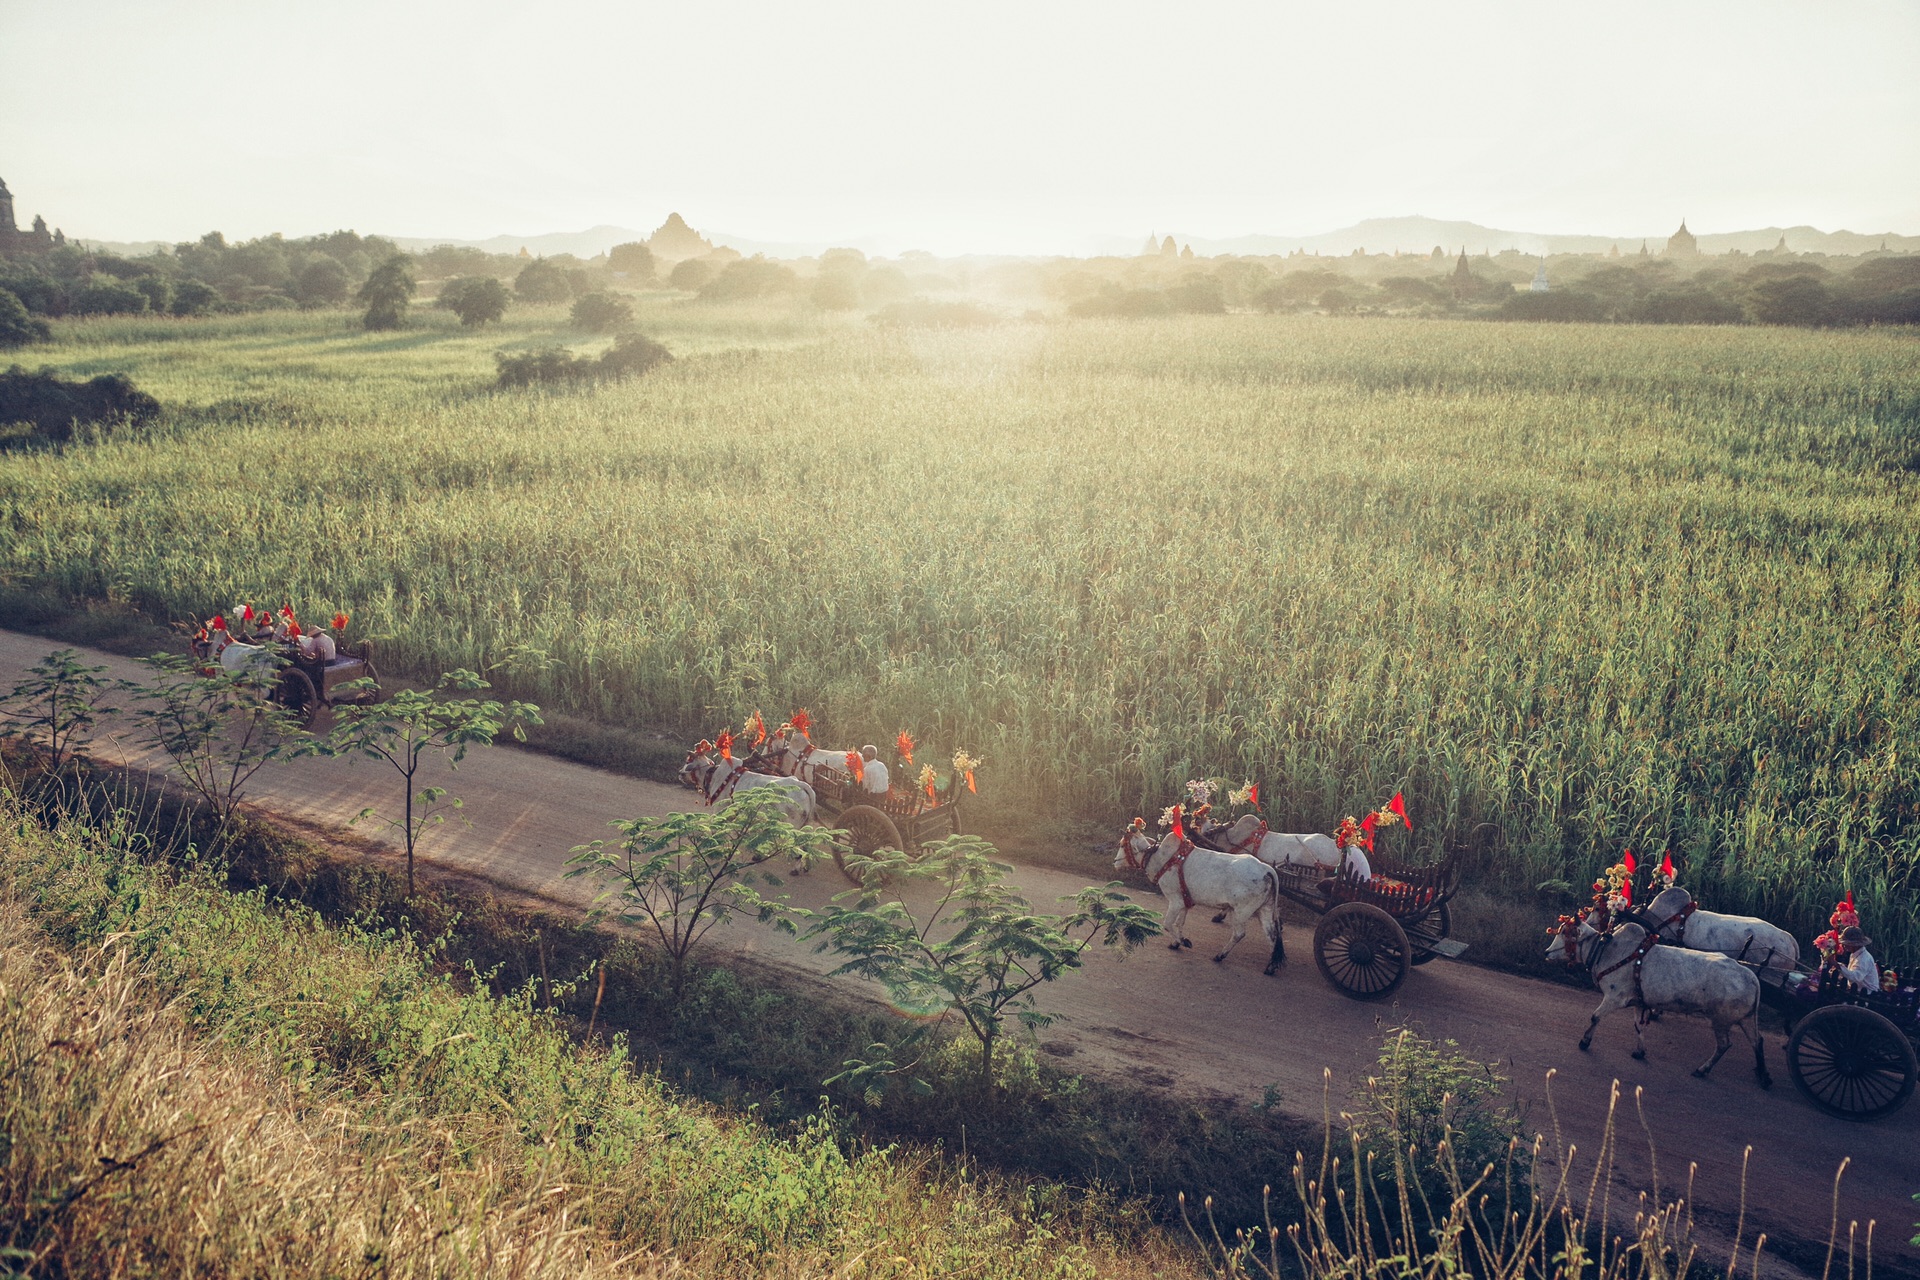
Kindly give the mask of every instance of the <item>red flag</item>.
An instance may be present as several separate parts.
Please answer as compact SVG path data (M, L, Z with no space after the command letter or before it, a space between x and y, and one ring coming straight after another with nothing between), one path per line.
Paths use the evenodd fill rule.
M1665 853L1660 870L1662 876L1670 879L1673 878L1675 873L1671 852L1670 850Z
M1625 881L1622 887L1622 896L1623 904L1627 906L1631 906L1633 901L1633 884L1631 879Z
M755 736L752 746L757 749L765 742L768 735L761 713L756 709L746 727L754 732Z
M976 789L974 771L970 769L965 771L965 778L968 789L970 793L978 794Z
M933 778L930 774L925 780L924 789L930 803L937 803L935 783Z
M209 623L210 629L216 631L223 631L227 630L227 624L224 615L217 614Z
M721 758L728 761L732 760L732 747L734 739L729 729L720 734L717 745Z
M1257 782L1250 785L1248 801L1251 807L1258 807L1260 803L1259 794L1259 787Z
M864 781L864 769L863 760L859 752L850 750L845 753L844 759L847 769L853 778L858 781Z
M915 745L914 741L906 731L902 730L898 735L896 741L896 746L906 766L910 767L913 763L912 751Z
M241 618L243 622L251 622L254 617L254 613L252 605L248 604L243 607Z
M1184 829L1183 818L1183 806L1176 804L1172 811L1172 823L1171 827L1172 833L1177 839L1184 841L1187 837Z
M1633 876L1637 870L1637 862L1631 850L1625 850L1623 858L1623 864L1628 877Z
M1399 817L1409 833L1413 831L1402 793L1396 792L1389 804L1388 808Z
M344 612L337 612L332 621L333 629L343 632L348 627L350 619L348 614Z
M811 722L808 712L804 709L794 713L790 719L790 723L795 731L799 734L810 739L811 733Z
M1846 894L1845 901L1846 906L1849 911L1855 911L1852 891L1849 889Z
M1369 812L1361 821L1362 837L1363 846L1368 853L1372 853L1374 849L1374 832L1377 825L1377 815Z

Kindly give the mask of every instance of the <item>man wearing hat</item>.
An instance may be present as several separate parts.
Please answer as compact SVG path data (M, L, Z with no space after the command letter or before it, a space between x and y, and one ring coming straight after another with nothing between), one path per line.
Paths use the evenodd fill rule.
M1847 979L1865 990L1877 992L1881 989L1880 973L1876 962L1867 949L1870 939L1858 925L1850 925L1841 930L1838 939L1838 956L1844 959L1844 966L1838 970Z
M889 788L889 772L886 765L878 759L877 748L871 744L861 747L861 755L863 759L862 780L865 789L872 794L884 796Z

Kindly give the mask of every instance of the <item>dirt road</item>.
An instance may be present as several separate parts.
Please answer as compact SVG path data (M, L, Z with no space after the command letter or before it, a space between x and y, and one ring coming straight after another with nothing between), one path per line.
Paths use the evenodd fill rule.
M1634 1089L1643 1087L1665 1193L1696 1167L1695 1200L1708 1237L1722 1236L1739 1207L1743 1150L1752 1147L1748 1214L1773 1236L1826 1241L1835 1167L1850 1159L1838 1202L1842 1240L1849 1220L1875 1219L1876 1276L1920 1275L1920 1255L1908 1244L1920 1205L1920 1101L1891 1118L1865 1126L1833 1120L1816 1111L1788 1081L1778 1035L1768 1038L1775 1088L1761 1092L1740 1041L1706 1082L1688 1074L1712 1049L1705 1024L1674 1017L1648 1028L1648 1061L1631 1060L1632 1028L1625 1015L1602 1027L1590 1054L1575 1044L1598 997L1557 985L1440 961L1412 972L1389 1004L1360 1004L1337 994L1313 968L1310 917L1290 917L1288 963L1276 977L1263 977L1264 949L1250 940L1221 967L1205 959L1221 932L1196 915L1195 950L1175 955L1156 943L1127 958L1101 954L1046 994L1047 1007L1064 1016L1042 1036L1046 1047L1076 1068L1197 1097L1257 1101L1273 1085L1285 1109L1318 1120L1326 1068L1343 1086L1367 1070L1385 1028L1405 1022L1499 1067L1528 1106L1531 1124L1551 1132L1547 1075L1562 1137L1585 1153L1599 1152L1614 1083L1623 1089L1618 1187L1646 1185L1647 1143L1633 1110ZM684 810L693 794L506 747L476 752L451 776L436 762L432 779L466 800L459 817L426 837L434 862L575 907L591 898L589 885L563 878L569 848L608 834L608 820ZM352 814L399 798L397 775L371 762L304 761L264 773L250 794L262 807L322 830L343 830ZM782 965L820 973L827 959L769 930L740 925L716 932L719 945ZM58 644L40 638L0 631L0 690ZM1023 867L1016 880L1038 905L1083 887L1077 876ZM109 726L94 754L118 763L160 768L165 761ZM831 870L792 881L797 902L818 906L845 885ZM115 674L138 675L135 663L94 652ZM1791 1274L1778 1260L1764 1274Z

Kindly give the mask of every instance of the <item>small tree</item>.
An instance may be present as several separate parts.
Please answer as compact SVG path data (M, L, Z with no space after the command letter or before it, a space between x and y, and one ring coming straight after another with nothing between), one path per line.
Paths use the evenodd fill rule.
M618 842L596 841L573 849L568 877L593 876L603 887L593 902L596 919L610 914L655 936L668 960L672 994L676 1001L683 992L689 955L714 926L741 914L795 933L790 916L754 886L778 887L780 879L765 867L787 861L804 869L832 853L833 833L823 828L794 828L781 810L785 795L770 787L739 792L724 810L611 822L623 834Z
M411 261L405 254L395 254L373 269L359 291L358 300L368 306L363 325L370 330L387 330L399 328L404 322L404 314L416 290Z
M504 315L512 298L505 285L497 278L468 276L454 279L443 287L437 305L455 312L464 327L475 328L491 322L498 322Z
M833 908L804 935L821 939L819 946L851 957L832 973L855 974L882 983L895 1006L945 1017L958 1015L980 1046L979 1077L983 1090L994 1086L994 1052L1010 1016L1032 1031L1050 1024L1052 1017L1038 1011L1035 990L1079 966L1082 953L1094 943L1131 949L1160 931L1153 913L1131 901L1116 885L1086 888L1069 900L1076 910L1066 915L1041 914L1003 882L1011 867L994 860L995 846L977 837L956 834L929 846L921 860L887 848L867 857L847 855L847 866L862 877L862 888L838 894L835 902L856 898L855 906ZM921 916L901 901L881 901L881 886L891 877L932 882L939 897Z
M536 304L568 302L573 296L573 289L566 272L559 265L543 259L535 259L520 271L515 281L514 292L523 301Z
M83 665L76 649L63 649L49 654L29 670L29 679L15 686L6 699L0 701L0 711L6 714L7 731L46 747L57 768L90 739L93 728L104 708L101 702L112 685L100 676L106 667Z
M434 690L402 690L379 702L340 705L335 712L335 726L315 751L332 756L365 757L389 763L402 777L404 797L401 815L380 820L403 835L406 850L408 895L415 893L415 857L418 838L427 825L445 821L439 806L459 808L463 803L441 786L416 787L417 775L428 752L440 754L455 768L471 746L490 746L503 730L524 741L525 726L543 723L534 704L444 696L448 691L473 692L491 687L473 671L460 669L444 674ZM355 816L355 822L379 815L371 805Z
M127 683L124 687L144 704L133 713L136 728L171 759L173 769L214 814L220 839L224 837L252 779L270 762L292 756L306 740L296 713L271 699L280 675L278 664L255 663L233 672L220 668L205 673L197 661L180 654L160 653L143 660L159 674L152 684Z
M655 260L649 246L641 242L628 242L613 247L609 252L607 265L609 270L623 275L634 283L647 283L654 280L656 268Z
M51 336L50 325L44 320L32 315L19 297L8 289L0 288L0 348L8 348L49 341Z
M633 319L632 306L627 300L605 291L586 294L574 303L570 314L573 326L597 332L605 332L631 324Z

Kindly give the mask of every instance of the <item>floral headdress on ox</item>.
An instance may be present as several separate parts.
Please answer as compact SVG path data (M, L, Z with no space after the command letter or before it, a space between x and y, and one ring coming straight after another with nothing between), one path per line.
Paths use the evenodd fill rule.
M1859 926L1859 913L1854 903L1852 891L1848 890L1844 899L1837 903L1830 915L1828 931L1815 939L1814 946L1821 955L1824 963L1831 963L1840 946L1840 935L1846 928Z
M1344 817L1334 833L1337 848L1343 851L1357 843L1369 855L1374 851L1374 839L1376 830L1403 823L1411 834L1412 826L1406 810L1403 794L1397 791L1386 806L1357 821L1351 816Z
M750 734L754 736L750 747L757 750L766 741L768 734L765 724L760 712L756 709L751 714L743 726L743 734Z
M1227 797L1229 803L1234 806L1243 806L1255 809L1260 807L1259 788L1258 783L1249 779L1241 788L1229 791Z
M974 771L980 767L981 761L971 756L964 750L957 750L952 759L953 768L963 775L969 792L977 794ZM1145 820L1139 820L1143 827Z
M1611 926L1612 917L1633 905L1633 878L1637 868L1637 861L1631 850L1626 850L1621 861L1606 868L1593 883L1593 907L1591 915L1596 928L1604 932Z

